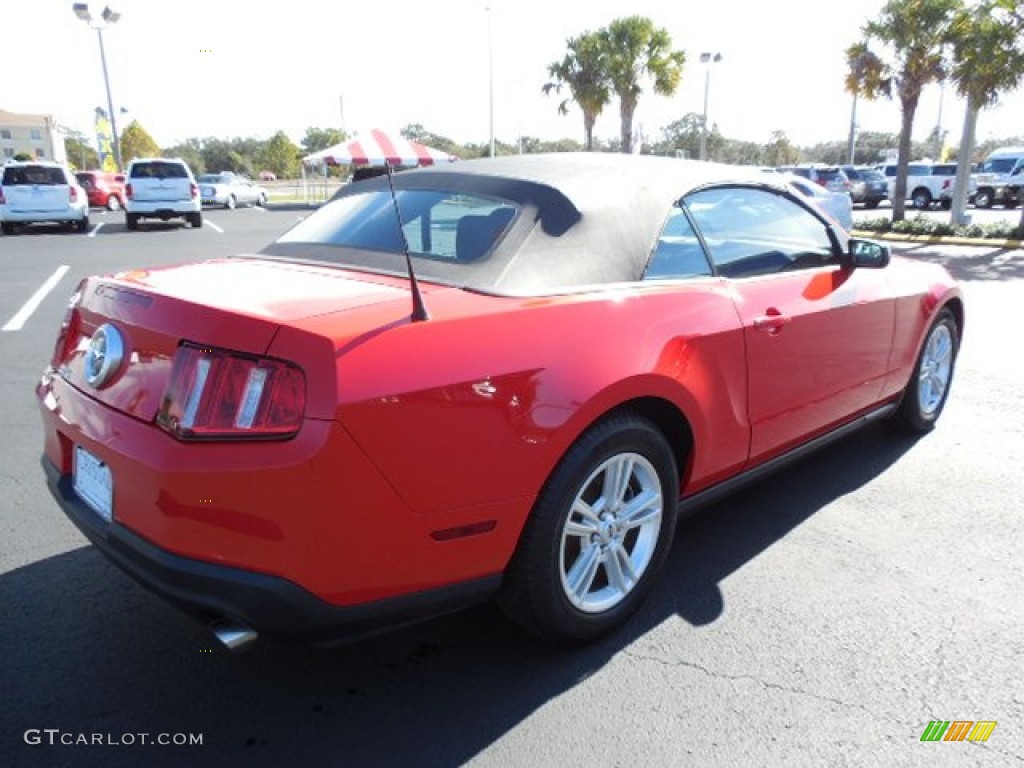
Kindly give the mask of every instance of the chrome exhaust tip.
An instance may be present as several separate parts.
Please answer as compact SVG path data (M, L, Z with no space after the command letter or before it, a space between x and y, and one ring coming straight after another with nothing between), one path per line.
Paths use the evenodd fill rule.
M234 652L240 652L255 642L259 636L257 632L242 625L223 622L216 622L210 627L217 639L228 649Z

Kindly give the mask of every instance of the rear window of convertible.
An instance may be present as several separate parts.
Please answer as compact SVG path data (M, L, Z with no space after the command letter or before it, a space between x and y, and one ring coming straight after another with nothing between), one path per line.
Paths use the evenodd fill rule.
M336 199L282 236L277 242L325 245L390 253L403 253L406 243L412 256L454 264L469 264L484 260L518 213L518 205L507 200L439 190L396 189L394 199L386 189L347 195Z

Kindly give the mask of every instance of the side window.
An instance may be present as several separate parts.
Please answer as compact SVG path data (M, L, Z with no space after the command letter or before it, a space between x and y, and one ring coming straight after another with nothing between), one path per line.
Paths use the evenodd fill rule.
M686 197L684 202L707 245L713 262L720 275L733 278L775 274L779 272L838 264L838 257L826 225L808 210L787 197L761 189L741 187L724 187L699 191Z
M710 275L711 269L703 248L684 210L677 206L672 209L660 234L653 253L644 274L644 280L673 279Z

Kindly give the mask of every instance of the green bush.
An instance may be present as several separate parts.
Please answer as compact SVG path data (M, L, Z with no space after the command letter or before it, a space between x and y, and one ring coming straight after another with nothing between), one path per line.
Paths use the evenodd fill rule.
M891 232L916 236L950 236L985 239L1024 239L1024 229L1017 225L1006 222L999 222L988 224L953 225L947 222L933 221L919 214L913 218L895 222L886 217L861 220L854 225L857 230L879 233Z

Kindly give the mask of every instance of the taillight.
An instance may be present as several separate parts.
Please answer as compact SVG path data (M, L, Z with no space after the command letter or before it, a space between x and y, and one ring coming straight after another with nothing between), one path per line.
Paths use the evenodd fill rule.
M949 189L952 184L952 180L948 179L943 181L942 188L944 190Z
M69 299L55 345L51 361L51 365L54 369L58 368L69 355L78 342L80 319L77 309L81 301L86 281L82 280Z
M257 357L187 343L180 346L175 356L171 377L157 416L157 423L181 440L221 439L277 439L291 437L298 432L305 410L305 377L300 369L283 361Z
M69 186L69 198L71 203L75 203L78 198L78 191L77 187L73 186Z
M127 183L125 186L125 194L127 199L133 199L133 189L131 183Z
M6 203L2 188L0 188L0 205L6 204Z
M191 183L190 187L191 193L191 197L194 199L198 197L199 193L198 187L196 183Z

